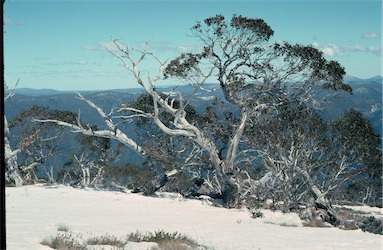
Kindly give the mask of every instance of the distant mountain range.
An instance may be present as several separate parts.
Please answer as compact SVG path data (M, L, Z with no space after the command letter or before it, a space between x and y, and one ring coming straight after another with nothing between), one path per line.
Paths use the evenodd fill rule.
M360 79L353 77L346 77L345 81L353 87L353 95L341 93L321 110L320 113L325 119L330 120L338 118L348 109L355 109L361 112L372 124L376 132L382 137L382 77L379 76L368 79ZM76 98L76 93L72 91L60 91L48 89L32 89L23 88L14 90L15 95L5 102L5 114L9 122L20 112L33 106L46 106L52 109L56 109L75 112L81 114L81 120L87 123L96 125L101 129L105 127L104 121L100 117L95 110L84 102ZM144 90L137 88L132 89L119 89L100 91L81 91L81 94L92 101L106 112L110 112L112 109L117 110L123 104L134 100L142 94ZM217 91L213 93L204 92L199 93L192 98L192 103L198 112L203 112L206 106L211 105L211 101L216 97L224 99L222 91ZM128 148L127 152L113 163L119 165L127 162L141 164L143 159ZM177 90L185 95L191 94L195 87L185 85L177 87ZM132 124L126 124L122 129L134 131L140 129ZM64 155L69 155L77 150L63 145L65 149ZM165 93L171 91L175 87L169 86L157 90ZM10 138L11 144L16 145L18 142L14 138ZM208 84L207 87L212 89L218 86L215 84ZM64 164L66 160L63 158L60 164ZM227 102L222 105L229 105ZM231 108L232 112L236 111ZM67 140L71 140L68 136Z
M345 82L349 84L353 89L353 93L352 95L344 93L340 94L327 105L321 113L324 117L330 120L334 119L342 115L346 110L353 109L360 111L372 124L378 134L382 137L382 91L383 81L381 76L377 76L367 79L361 79L353 77L346 77Z
M95 90L73 91L69 90L65 91L56 90L52 89L44 89L22 88L15 89L9 90L16 94L28 96L47 96L65 94L71 93L78 92L86 94L92 94L102 92L108 92L129 93L142 93L144 89L140 88L130 88L122 89L100 90ZM376 84L383 84L383 77L379 75L366 79L363 79L352 76L345 76L344 79L345 82L356 87L357 85ZM183 91L188 92L188 90L194 90L194 88L187 85L178 87ZM174 88L174 86L169 86L161 88L164 90L170 90ZM208 86L212 87L216 86L216 84L208 84Z
M365 79L363 79L351 76L345 76L343 80L349 84L360 84L373 83L382 84L382 76L378 75L371 78Z
M327 119L334 119L340 116L347 110L352 108L361 111L371 122L378 133L382 136L382 76L377 76L367 79L362 79L350 76L346 76L344 80L353 87L353 95L341 93L325 107L321 113ZM17 113L34 105L47 106L53 109L58 109L76 112L80 111L83 119L97 120L98 116L86 103L77 99L75 91L61 91L49 89L40 89L20 88L12 91L16 94L12 98L5 103L5 113L10 121ZM142 88L131 88L129 89L124 89L80 91L80 93L84 95L102 107L105 111L109 111L113 108L121 107L121 104L129 102L133 100L143 93ZM193 97L193 102L197 107L197 111L199 105L205 107L214 96L223 97L222 92L217 91L213 93L202 93ZM177 91L187 95L193 91L194 87L187 85L177 86ZM168 92L174 88L174 86L170 86L157 89L162 92ZM207 87L212 89L218 85L210 84Z

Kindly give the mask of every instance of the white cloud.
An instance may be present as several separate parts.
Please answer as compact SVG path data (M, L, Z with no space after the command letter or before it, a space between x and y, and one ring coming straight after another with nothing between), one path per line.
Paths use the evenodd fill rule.
M148 44L150 48L153 48L154 50L164 52L164 51L169 52L179 52L177 51L177 47L174 43L166 41L162 41L158 42L152 42Z
M202 50L202 46L198 45L181 45L183 46L178 46L178 50L181 52L198 52Z
M3 19L3 23L4 25L8 25L12 23L12 20L8 18L4 17Z
M126 45L120 42L116 41L117 42L110 41L108 42L99 42L96 44L90 45L86 45L82 47L83 50L87 50L104 51L109 50L114 52L118 51L118 49L117 45L121 47L121 48L125 48L126 46ZM144 47L143 45L142 47Z
M378 56L382 55L382 48L381 48L374 46L369 46L356 45L352 45L347 47L347 49L351 52L361 52L370 53L374 54Z
M102 48L100 46L96 45L86 45L81 48L84 50L99 50Z
M37 61L44 61L49 60L49 57L35 57L34 59Z
M345 53L342 48L339 47L334 44L331 44L331 43L324 46L322 46L318 43L314 42L312 45L316 48L323 52L325 56L344 56L345 54Z
M85 65L88 63L82 60L77 60L79 61L73 61L65 62L65 64L72 65Z
M367 33L362 36L362 38L367 39L375 39L380 37L380 34L376 32L371 32L373 33Z
M17 26L22 25L25 23L21 20L15 20L5 17L3 19L3 24L6 25L10 25Z
M87 65L87 62L82 60L76 60L78 61L73 61L57 62L52 62L46 61L48 62L43 62L42 65L52 66L69 65ZM45 59L42 61L46 60L48 59Z
M99 43L91 45L86 45L82 47L82 49L87 50L92 50L101 51L99 50L105 51L107 49L112 50L110 51L115 51L117 49L115 44L112 42L99 42Z
M92 75L92 76L99 77L111 77L115 75L110 72L103 70L99 69L95 69L91 71Z
M331 43L324 45L320 45L319 43L315 42L311 44L324 53L324 55L333 57L346 56L352 53L370 53L378 56L382 56L383 54L382 49L381 47L373 46L367 46L356 44L347 46L343 46L341 47Z

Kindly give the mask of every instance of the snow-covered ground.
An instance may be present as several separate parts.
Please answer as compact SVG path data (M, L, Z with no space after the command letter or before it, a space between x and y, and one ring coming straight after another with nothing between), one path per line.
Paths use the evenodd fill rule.
M139 194L77 189L64 186L54 186L46 187L39 185L12 188L6 188L6 207L7 245L9 250L16 250L51 249L40 244L43 239L56 235L58 226L67 226L71 231L87 236L98 236L107 234L123 237L138 230L142 232L154 232L162 229L166 232L178 232L188 236L200 243L217 250L224 249L355 249L383 249L383 236L369 233L365 233L360 230L352 231L346 231L335 228L318 228L304 227L296 214L284 214L263 210L265 217L253 220L246 209L226 209L212 206L207 200L189 200L173 194L164 194L159 197L145 197ZM137 244L131 244L132 248L127 244L125 249L136 249Z

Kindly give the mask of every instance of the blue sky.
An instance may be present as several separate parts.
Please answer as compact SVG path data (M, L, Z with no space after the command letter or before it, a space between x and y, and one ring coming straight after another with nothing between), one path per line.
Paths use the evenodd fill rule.
M190 28L198 21L217 14L222 14L229 18L234 14L263 19L275 30L274 39L316 46L324 52L327 59L339 61L346 69L347 74L362 78L367 78L382 74L382 0L324 0L320 1L308 0L275 0L221 1L217 0L175 1L134 1L130 0L122 1L67 1L63 0L37 1L6 0L4 7L4 42L5 82L11 87L20 78L18 88L48 88L62 90L88 90L126 88L138 86L130 75L117 59L104 50L104 46L109 47L112 39L116 39L130 46L139 47L148 42L151 51L164 60L173 58L180 53L198 48L202 44L195 38L190 36ZM156 69L155 65L148 62L147 69ZM158 84L169 84L169 82L162 82Z

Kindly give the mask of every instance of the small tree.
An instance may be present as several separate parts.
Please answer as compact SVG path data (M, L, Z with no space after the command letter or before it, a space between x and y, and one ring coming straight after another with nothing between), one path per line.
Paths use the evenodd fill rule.
M353 176L347 180L346 187L347 193L343 195L349 200L353 200L365 203L366 202L376 205L381 204L382 186L382 174L381 169L382 165L381 138L374 130L371 124L359 111L353 110L348 110L342 117L331 123L334 150L337 150L338 155L343 164L347 164L348 168L352 170ZM339 198L342 193L333 193L335 197Z
M37 172L41 171L45 171L50 181L55 182L54 172L58 171L55 166L52 165L48 167L42 168L44 165L55 157L59 157L60 146L61 146L65 132L63 128L54 124L33 123L32 120L38 118L50 118L54 117L66 121L71 122L75 121L77 117L74 113L65 111L53 110L47 107L35 106L24 110L15 116L9 124L9 128L16 132L13 137L13 138L18 144L17 148L20 149L18 161L19 169L21 175L23 179L37 179Z
M77 134L76 139L81 146L81 147L77 152L73 154L70 161L65 164L65 168L60 173L60 178L63 183L67 182L72 185L86 187L99 186L103 185L104 168L111 165L111 161L116 160L119 156L121 152L120 148L121 144L113 145L110 139L106 138L89 136L81 134ZM96 126L91 126L94 131L98 130Z

